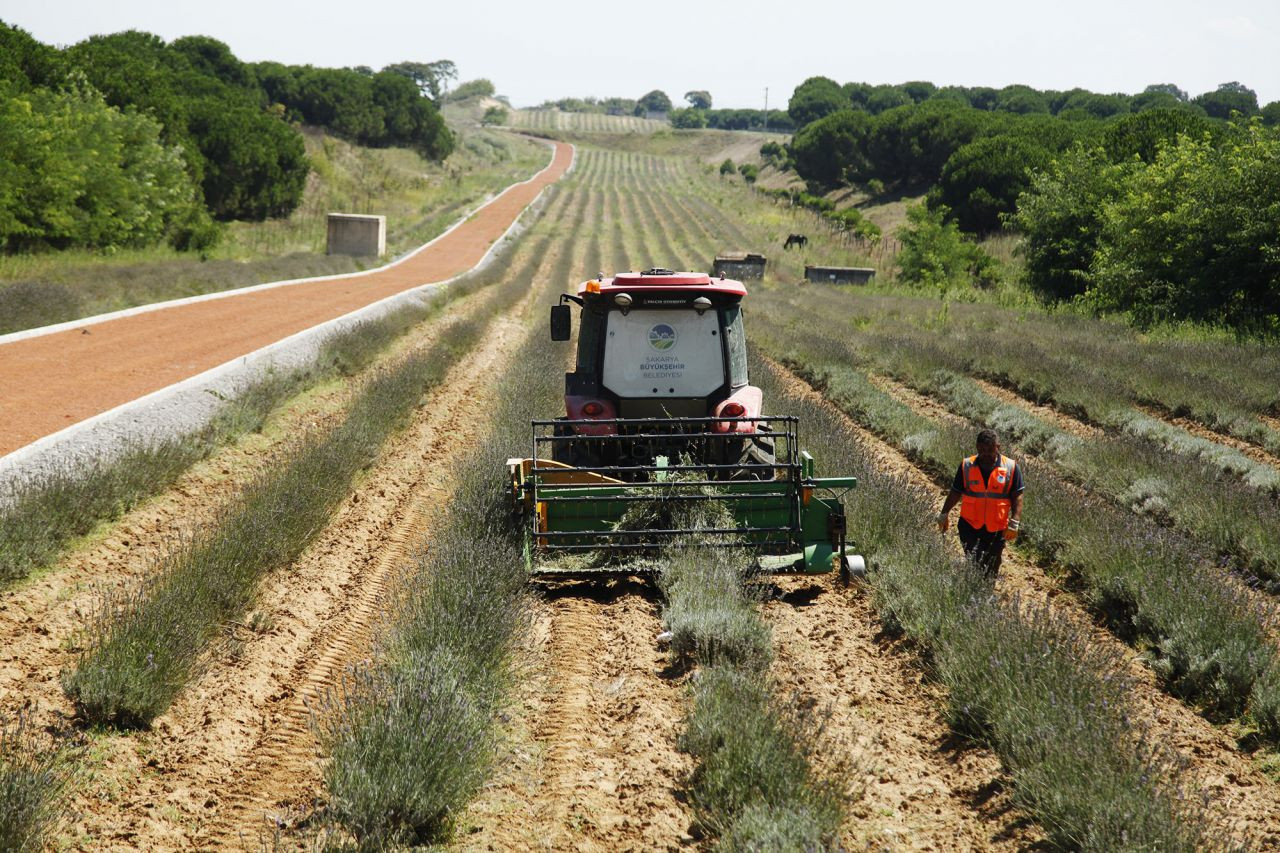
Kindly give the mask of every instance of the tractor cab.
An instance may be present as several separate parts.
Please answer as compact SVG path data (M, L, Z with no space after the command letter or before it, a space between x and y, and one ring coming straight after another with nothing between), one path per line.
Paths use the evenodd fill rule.
M747 289L737 280L711 278L708 274L655 269L590 280L579 285L575 296L566 294L552 312L552 338L558 341L570 338L570 308L565 302L578 303L580 322L575 369L566 374L566 421L574 422L571 432L583 435L617 434L615 419L724 419L701 423L702 428L716 433L755 434L761 407L761 392L748 382L746 340L741 303Z

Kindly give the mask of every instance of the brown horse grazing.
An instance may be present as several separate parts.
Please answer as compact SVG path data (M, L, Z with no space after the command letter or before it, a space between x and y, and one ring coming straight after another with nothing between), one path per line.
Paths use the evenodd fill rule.
M790 234L787 238L784 244L784 250L790 249L794 245L803 249L807 243L807 236L800 234Z

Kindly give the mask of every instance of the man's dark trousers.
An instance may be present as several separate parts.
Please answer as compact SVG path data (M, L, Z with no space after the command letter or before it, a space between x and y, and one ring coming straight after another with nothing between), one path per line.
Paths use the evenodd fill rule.
M1005 543L1003 531L991 532L983 528L975 528L962 518L958 522L958 533L964 552L988 577L993 578L997 575L1001 564Z

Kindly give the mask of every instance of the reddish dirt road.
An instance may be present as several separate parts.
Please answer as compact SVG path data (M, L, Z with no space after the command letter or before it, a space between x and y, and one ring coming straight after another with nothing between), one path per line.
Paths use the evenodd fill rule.
M291 285L153 311L77 329L21 340L0 346L0 456L75 423L249 353L288 336L413 287L449 278L473 267L540 191L563 176L572 161L572 147L558 142L551 164L530 181L511 187L433 245L395 267L372 274Z

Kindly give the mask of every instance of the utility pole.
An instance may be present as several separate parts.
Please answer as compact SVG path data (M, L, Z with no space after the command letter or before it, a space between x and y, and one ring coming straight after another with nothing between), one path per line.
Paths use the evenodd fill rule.
M764 108L764 132L768 133L768 87L765 87Z

